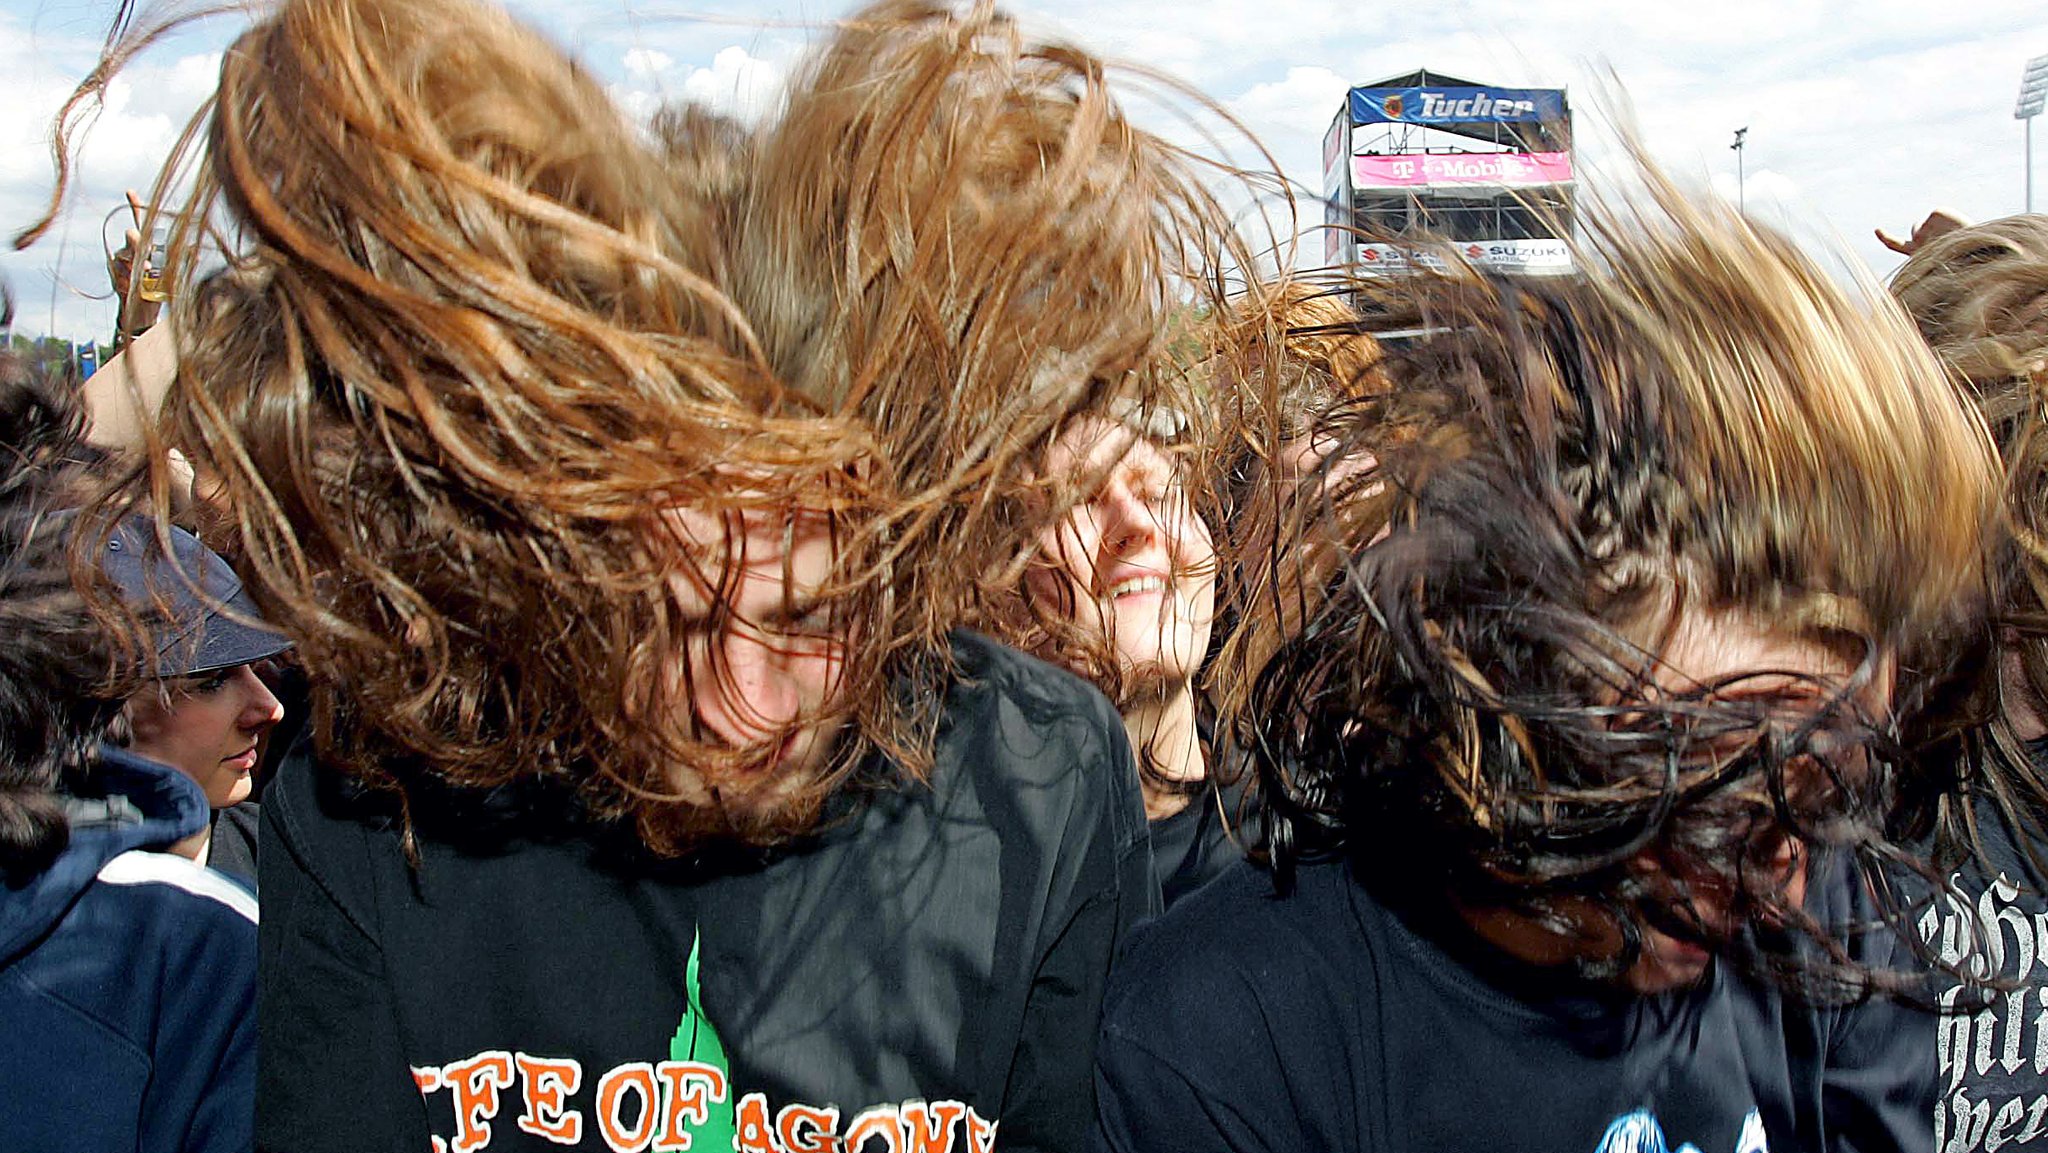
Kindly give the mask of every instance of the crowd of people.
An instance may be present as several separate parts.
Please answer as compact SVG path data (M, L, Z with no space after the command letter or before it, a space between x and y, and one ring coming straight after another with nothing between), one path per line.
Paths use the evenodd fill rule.
M633 124L573 57L482 0L274 0L224 55L216 99L164 169L192 180L182 205L138 206L140 236L171 219L165 310L123 306L124 352L83 386L0 364L0 1149L978 1151L1942 1150L2048 1141L2048 217L1928 221L1878 299L1839 284L1793 243L1637 160L1641 189L1591 198L1568 276L1518 279L1464 267L1379 279L1273 270L1218 182L1244 178L1133 124L1100 57L1030 35L1000 9L884 0L835 24L758 127L685 103ZM64 141L117 69L177 24L124 25L57 125Z

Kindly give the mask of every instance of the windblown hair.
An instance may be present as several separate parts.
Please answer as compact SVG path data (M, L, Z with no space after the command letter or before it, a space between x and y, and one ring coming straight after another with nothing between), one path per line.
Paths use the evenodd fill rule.
M1334 580L1264 664L1232 710L1234 735L1257 762L1270 857L1284 886L1300 859L1346 855L1363 878L1431 905L1515 911L1569 936L1599 909L1620 949L1581 964L1590 976L1618 976L1636 961L1646 924L1716 947L1737 945L1697 911L1692 895L1725 893L1748 963L1810 991L1852 995L1903 977L1873 972L1849 957L1846 927L1820 925L1786 896L1767 856L1783 835L1850 853L1873 877L1905 856L1892 840L1903 799L1887 716L1861 716L1850 696L1894 658L1915 670L1939 658L1939 641L1981 602L1982 549L1997 482L1985 435L1896 309L1858 305L1788 242L1717 207L1695 206L1651 171L1644 203L1596 211L1573 279L1497 279L1470 273L1359 285L1387 296L1397 324L1435 333L1387 356L1388 391L1361 403L1337 454L1366 462L1322 503L1316 531L1342 548ZM1685 613L1721 613L1843 653L1856 671L1812 721L1790 725L1719 681L1676 688L1658 658ZM1628 863L1647 854L1680 889L1676 909ZM1905 931L1904 910L1887 907L1886 921Z
M1171 355L1171 320L1188 296L1214 298L1222 268L1251 263L1189 159L1131 125L1113 103L1105 63L1072 46L1028 41L1008 18L982 3L963 16L921 0L890 0L855 15L797 78L780 122L759 137L750 193L735 233L734 294L780 375L824 405L860 416L894 466L901 499L892 556L919 540L932 551L892 567L884 582L905 615L899 628L880 634L899 643L961 622L990 627L1042 530L1092 493L1094 477L1050 477L1034 471L1064 426L1086 414L1140 425L1189 410L1187 367Z
M71 535L63 513L83 495L84 484L73 457L82 440L84 412L75 392L60 380L34 378L25 365L10 353L0 353L0 634L6 638L0 645L0 874L11 880L42 871L68 844L68 826L60 794L84 774L99 733L120 703L94 694L107 663L103 634L73 583L67 545Z
M1340 546L1326 537L1330 496L1351 490L1349 452L1336 452L1360 409L1378 411L1389 397L1383 350L1348 297L1349 283L1281 281L1238 302L1221 326L1211 367L1220 379L1217 402L1225 410L1223 521L1232 528L1227 550L1237 560L1222 612L1231 626L1218 632L1219 651L1207 678L1213 696L1239 701L1283 637L1294 635L1339 565Z
M1345 298L1345 284L1327 285L1303 280L1283 282L1265 297L1247 300L1257 307L1236 309L1230 321L1238 331L1234 354L1257 373L1274 375L1272 433L1281 443L1310 435L1318 423L1346 400L1383 393L1386 385L1381 367L1385 354L1377 341L1365 331L1362 317ZM1269 388L1252 385L1241 389L1246 399L1264 399Z
M2008 721L2007 703L2042 712L2048 699L2048 426L2042 411L2048 400L2048 215L2017 215L1949 232L1922 247L1895 273L1890 287L1942 361L1978 406L2005 465L2005 529L1996 558L1992 635L1996 647L2015 656L2030 701L2007 702L2003 660L1981 662L1977 693L1995 704L1979 737L1993 757L1977 759L1975 784L2020 828L2048 826L2048 789ZM1945 840L1957 847L1972 847L1969 805L1950 805Z
M1213 536L1218 553L1252 554L1256 551L1224 537L1251 524L1279 490L1265 463L1281 446L1306 435L1346 399L1385 391L1377 370L1382 354L1374 338L1362 332L1358 316L1336 292L1303 282L1278 280L1252 286L1194 327L1187 337L1197 352L1188 368L1195 404L1185 411L1127 408L1119 413L1120 423L1173 461L1190 509ZM1048 603L1021 581L978 626L1019 647L1075 670L1116 700L1124 699L1126 678L1107 638L1072 624L1072 609L1063 596ZM1046 478L1064 495L1085 498L1099 488L1104 476L1090 473ZM1234 572L1222 595L1241 597ZM1263 521L1269 546L1273 516Z
M801 832L875 748L893 777L926 772L951 625L986 573L1014 567L1039 523L1015 515L1023 454L1068 416L1165 386L1159 313L1192 245L1221 243L1223 213L1168 147L1128 125L1086 53L1033 43L986 6L957 17L925 4L885 4L852 18L795 81L781 121L752 133L694 109L671 110L644 141L577 64L499 11L467 0L283 0L227 52L187 219L212 221L233 262L173 303L181 362L152 445L155 486L167 445L192 455L233 520L246 579L266 618L293 635L315 684L315 732L327 760L374 788L415 795L536 781L572 793L595 816L631 818L649 848L670 855L715 838L767 844ZM675 529L671 509L736 517L801 509L830 516L839 560L824 602L851 645L830 722L854 720L830 770L772 822L749 822L673 787L668 768L748 756L698 736L688 678L673 675L692 627L728 628L739 569ZM670 590L680 574L720 595L710 621L691 621Z

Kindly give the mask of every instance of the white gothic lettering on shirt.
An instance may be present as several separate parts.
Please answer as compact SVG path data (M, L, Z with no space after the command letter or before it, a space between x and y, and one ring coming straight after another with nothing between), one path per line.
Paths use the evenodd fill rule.
M1978 1008L1964 1000L1961 985L1943 991L1937 1051L1943 1090L1935 1115L1937 1153L1999 1153L2008 1146L2048 1148L2048 1023L2048 984L2038 983L2048 972L2048 906L2001 873L1970 905L1951 892L1940 906L1927 910L1918 926L1923 940L1950 964L1976 950L1971 970L1979 977L1999 973L2023 986Z

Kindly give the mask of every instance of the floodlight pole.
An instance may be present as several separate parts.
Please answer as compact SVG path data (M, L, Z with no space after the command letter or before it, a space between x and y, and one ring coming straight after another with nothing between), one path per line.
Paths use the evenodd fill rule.
M2025 212L2033 213L2033 186L2032 123L2048 101L2048 55L2034 57L2025 66L2014 115L2024 124Z
M1748 127L1744 126L1735 130L1733 143L1729 146L1736 154L1738 165L1738 212L1746 212L1746 180L1743 155Z

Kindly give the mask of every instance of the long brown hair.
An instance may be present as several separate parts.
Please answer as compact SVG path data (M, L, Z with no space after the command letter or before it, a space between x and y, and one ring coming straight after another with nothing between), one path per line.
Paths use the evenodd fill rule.
M1851 926L1816 924L1757 855L1779 833L1843 851L1876 878L1911 856L1893 839L1906 791L1889 716L1861 716L1849 700L1891 658L1916 671L1944 658L1939 646L1982 605L1983 553L1998 487L1986 436L1896 308L1859 304L1783 237L1683 195L1649 169L1645 201L1590 210L1576 277L1514 280L1463 272L1357 285L1423 337L1388 354L1386 393L1365 402L1337 453L1372 462L1318 503L1303 529L1339 545L1340 563L1242 695L1230 729L1259 770L1269 850L1284 882L1294 862L1334 853L1421 901L1513 910L1546 926L1577 926L1585 908L1602 909L1620 950L1585 962L1592 975L1617 976L1635 962L1647 924L1730 952L1750 941L1756 965L1808 991L1853 994L1906 978L1869 971L1851 955ZM1845 651L1857 673L1811 723L1787 733L1717 682L1676 694L1655 688L1658 656L1682 612L1729 612ZM1662 901L1627 864L1648 851L1676 875L1731 895L1732 929ZM1868 770L1811 752L1844 733L1869 746ZM1882 885L1887 923L1917 944L1895 886ZM1791 778L1791 765L1817 766L1825 784Z
M629 816L655 851L676 854L712 836L768 843L801 831L872 748L890 754L886 778L924 773L948 656L945 633L988 573L1015 565L1036 528L1018 498L1023 452L1068 416L1168 386L1158 314L1182 273L1224 245L1224 214L1169 148L1127 123L1087 53L1030 41L986 5L959 16L925 4L884 4L853 17L798 77L779 121L751 135L684 109L662 120L650 148L576 63L498 10L464 0L286 0L227 53L188 212L224 237L232 263L175 304L181 362L152 448L188 451L231 520L250 586L267 616L294 636L316 685L316 733L327 759L370 786L400 792L554 781L599 816ZM673 508L725 514L802 509L831 517L839 561L826 599L851 653L831 717L855 722L830 771L771 822L750 824L675 794L667 765L739 755L698 737L687 680L666 675L691 628L730 625L685 619L668 591L676 572L706 563L662 513ZM734 573L713 563L699 587L730 593Z
M73 582L67 552L69 510L89 491L82 458L83 407L71 380L35 372L10 351L0 350L0 559L0 627L7 640L0 648L0 876L13 883L47 869L68 843L69 826L63 795L88 777L99 734L120 703L94 690L109 661L107 640ZM0 320L12 320L12 301L0 290Z
M2034 766L2010 720L2011 710L2048 711L2048 424L2042 410L2048 399L2048 215L2018 215L1952 231L1919 248L1895 273L1890 286L1948 370L1978 406L2001 455L2005 467L2004 530L1999 542L1990 647L2016 664L2024 687L2007 684L2007 660L1991 659L1977 666L1976 698L1990 703L1983 727L1971 735L1974 788L2001 808L2016 829L2048 830L2048 781ZM1943 830L1948 848L1963 852L1979 849L1971 806L1949 804ZM2010 698L2016 687L2024 699Z
M855 15L797 77L781 120L757 141L751 191L736 229L734 291L777 371L808 396L861 416L877 434L904 498L892 517L886 556L926 549L917 563L897 565L888 581L903 617L885 635L906 640L960 622L988 626L991 603L1005 601L1040 530L1089 493L1084 482L1032 472L1060 430L1078 416L1188 409L1192 377L1172 348L1175 318L1220 295L1219 271L1252 263L1192 157L1133 127L1116 108L1107 63L1071 45L1031 40L988 3L960 15L921 0L890 0Z
M1374 412L1386 403L1385 352L1350 299L1354 285L1340 274L1277 281L1235 303L1217 330L1210 366L1218 378L1218 402L1227 415L1219 422L1223 465L1220 519L1230 527L1229 553L1235 558L1225 611L1232 626L1223 632L1207 680L1211 695L1233 708L1283 637L1296 633L1318 591L1336 567L1341 549L1321 535L1327 497L1348 490L1351 452L1335 453L1358 409Z

